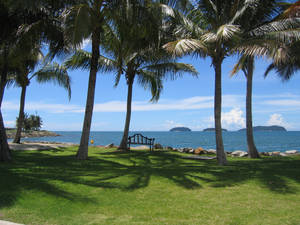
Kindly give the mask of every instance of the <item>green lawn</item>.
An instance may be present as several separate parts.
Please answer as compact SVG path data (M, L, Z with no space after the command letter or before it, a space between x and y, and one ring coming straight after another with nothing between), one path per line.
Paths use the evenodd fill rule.
M170 152L161 152L135 151L128 153L122 153L110 150L91 148L89 153L90 157L88 161L77 161L74 157L76 151L75 147L54 151L21 151L13 153L14 162L8 164L0 163L0 219L27 224L125 224L196 224L291 224L300 225L300 157L280 158L266 158L255 160L230 158L228 166L218 167L215 160L200 161L181 158L181 154Z

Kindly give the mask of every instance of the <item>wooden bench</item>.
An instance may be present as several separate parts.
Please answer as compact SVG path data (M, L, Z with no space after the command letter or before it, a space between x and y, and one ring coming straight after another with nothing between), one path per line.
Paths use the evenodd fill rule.
M150 138L146 137L141 134L135 134L133 135L128 137L128 143L127 143L130 150L130 146L131 144L142 145L149 145L150 149L151 152L153 149L154 142L155 138Z

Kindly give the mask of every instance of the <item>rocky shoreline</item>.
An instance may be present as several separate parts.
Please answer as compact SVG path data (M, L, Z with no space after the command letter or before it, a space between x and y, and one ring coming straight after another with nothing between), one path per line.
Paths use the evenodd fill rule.
M154 150L155 149L162 149L175 151L183 153L187 153L197 155L216 155L216 150L214 149L204 149L201 147L195 148L197 149L191 148L177 148L167 147L163 148L162 146L155 146ZM287 156L296 155L300 154L300 152L297 150L287 150L283 152L278 151L266 152L260 152L258 153L262 156L280 156L284 157ZM248 152L240 150L229 152L231 151L225 151L228 156L237 157L248 157ZM156 148L156 147L160 147L161 148Z
M169 146L165 147L158 143L157 143L153 145L154 150L159 150L176 151L182 153L187 153L191 155L194 155L198 157L200 155L208 155L215 156L216 154L216 150L214 149L205 149L201 147L195 148L174 148ZM296 150L287 150L283 152L278 151L264 152L260 152L258 153L262 156L282 156L282 157L295 155L299 155L300 151ZM248 151L236 150L234 151L225 151L227 156L236 157L248 157ZM136 147L131 147L131 149L149 149L149 146L138 146ZM99 146L97 147L112 148L116 148L119 146L115 146L113 143L105 146Z
M57 136L61 136L60 135L50 131L42 130L40 131L34 131L22 132L21 134L21 138L39 137L53 136L53 137ZM7 138L10 139L14 138L15 136L16 130L8 130L6 131L7 133Z

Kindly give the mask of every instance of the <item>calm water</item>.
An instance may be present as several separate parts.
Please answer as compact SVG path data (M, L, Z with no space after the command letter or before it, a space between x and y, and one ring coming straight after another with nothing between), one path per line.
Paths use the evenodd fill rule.
M201 146L206 149L215 149L215 137L214 132L199 132L195 131L193 132L131 132L130 135L137 133L141 133L145 136L155 138L155 143L159 143L164 146L179 147L189 147L196 148ZM265 151L282 151L294 149L300 150L300 131L293 131L285 132L278 131L274 132L255 132L254 134L256 146L260 152ZM223 132L223 138L225 150L229 151L238 150L247 150L246 139L246 132ZM94 140L94 145L106 145L112 143L119 145L122 136L122 132L91 132L90 138ZM63 142L78 143L80 142L81 132L66 132L58 131L57 133L62 136L54 137L28 138L22 140L35 141L42 141Z

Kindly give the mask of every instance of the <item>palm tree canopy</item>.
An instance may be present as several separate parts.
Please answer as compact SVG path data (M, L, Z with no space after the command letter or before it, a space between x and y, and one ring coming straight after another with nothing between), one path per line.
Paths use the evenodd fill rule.
M151 101L156 101L159 99L160 93L162 89L162 80L166 78L175 79L178 77L183 75L183 73L190 73L196 77L198 73L194 67L190 64L178 63L171 59L165 62L164 60L144 62L139 65L136 65L134 72L138 78L138 83L146 89L151 89L152 97ZM91 53L83 50L79 50L71 57L66 60L64 64L65 68L78 69L80 68L85 69L89 69L90 65L91 57ZM101 55L98 61L99 64L98 69L105 72L109 72L112 71L116 73L116 79L120 79L121 73L119 76L118 70L118 66L117 61L108 58ZM127 64L125 64L125 67L121 69L126 73L127 69ZM133 63L129 59L128 64ZM117 85L119 80L115 80L116 84ZM132 60L136 59L133 56L131 59Z
M274 61L268 67L265 72L265 77L273 70L275 70L276 74L280 77L281 77L283 81L288 80L300 69L300 57L299 59L300 51L300 41L296 41L298 42L295 42L290 45L285 46L284 49L278 49L279 52L283 52L285 53L283 54L288 56L286 60L278 62Z
M259 2L254 0L247 0L241 1L233 0L229 1L213 0L200 0L195 8L184 18L179 14L175 15L182 18L176 19L176 21L180 22L175 29L175 33L178 39L165 45L164 48L176 55L180 55L187 54L192 52L202 56L208 55L214 58L218 57L222 58L226 56L232 47L240 40L242 33L242 29L241 18L245 16L249 10Z

